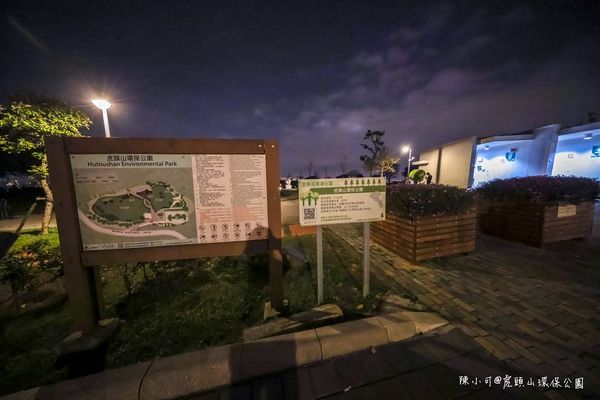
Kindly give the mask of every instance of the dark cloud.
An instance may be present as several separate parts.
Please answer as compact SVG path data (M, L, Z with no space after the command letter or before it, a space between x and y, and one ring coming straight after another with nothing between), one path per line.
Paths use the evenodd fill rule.
M111 131L121 136L251 137L275 137L282 143L282 173L303 173L309 161L333 174L345 154L351 167L359 168L360 140L367 129L383 129L392 151L409 142L416 150L469 135L522 130L550 123L574 124L583 120L588 111L600 111L600 44L596 3L581 1L557 2L446 2L427 4L423 2L286 2L272 4L249 2L227 4L143 2L57 2L47 3L20 1L9 5L0 43L2 55L0 92L7 94L36 90L66 99L87 109L97 122L91 134L102 135L100 114L89 105L89 98L103 93L116 103L110 111Z
M599 50L600 36L593 29L569 31L555 20L550 33L544 35L535 24L528 26L534 17L529 7L521 7L490 17L491 10L475 9L458 27L445 5L419 28L404 28L391 34L376 51L361 50L347 62L352 72L347 81L330 93L315 98L299 111L296 118L284 127L283 150L289 154L297 154L298 160L292 163L298 172L309 161L334 168L345 154L359 168L360 140L367 129L386 130L386 142L397 154L402 144L410 144L417 150L470 135L483 135L501 132L519 131L552 123L572 124L584 120L587 110L599 109L600 71L590 50ZM430 43L432 37L438 38L437 47ZM546 36L551 44L543 42Z

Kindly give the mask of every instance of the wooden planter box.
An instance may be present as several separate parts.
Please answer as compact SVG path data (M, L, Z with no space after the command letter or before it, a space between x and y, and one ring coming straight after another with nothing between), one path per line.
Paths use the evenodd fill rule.
M525 203L521 204L490 204L480 207L479 220L481 229L484 233L540 247L548 243L579 238L585 238L591 233L593 221L594 209L593 203L587 202L576 205L549 205Z
M412 262L456 254L470 252L475 249L476 224L477 218L475 210L465 214L437 217L419 217L411 219L405 218L387 211L385 221L371 223L371 237L374 242Z

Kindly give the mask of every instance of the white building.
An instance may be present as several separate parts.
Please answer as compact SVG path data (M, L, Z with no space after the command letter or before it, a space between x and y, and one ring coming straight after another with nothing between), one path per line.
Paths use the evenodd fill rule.
M515 134L503 134L481 137L470 137L431 148L421 152L420 159L424 170L433 175L433 182L464 187L473 187L492 179L537 175L573 175L600 179L600 122L596 122L563 129L558 124L550 125Z

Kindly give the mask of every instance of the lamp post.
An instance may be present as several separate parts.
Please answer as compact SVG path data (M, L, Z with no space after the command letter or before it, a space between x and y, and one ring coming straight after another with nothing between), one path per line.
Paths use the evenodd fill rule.
M402 148L402 152L404 153L408 153L407 174L406 178L408 179L410 172L411 163L412 159L412 150L410 146L406 145Z
M93 99L92 102L95 106L102 110L103 119L105 131L105 135L107 138L111 138L110 131L107 111L109 107L110 109L111 103L105 100L101 99Z

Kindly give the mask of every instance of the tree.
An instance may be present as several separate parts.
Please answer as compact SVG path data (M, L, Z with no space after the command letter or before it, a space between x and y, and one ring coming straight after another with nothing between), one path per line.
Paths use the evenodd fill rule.
M376 167L376 171L379 172L381 177L386 177L387 182L389 182L392 176L397 172L397 168L399 160L399 158L392 156L386 153L381 154L377 161Z
M28 172L37 178L46 195L46 201L42 226L42 234L47 234L54 202L51 188L48 179L48 173L47 162L44 145L44 139L49 136L69 136L74 137L81 136L80 129L89 129L91 121L85 114L68 106L58 100L37 95L13 99L8 106L0 106L0 151L11 154L23 154L30 155L32 160L28 168Z
M368 172L370 177L373 173L373 170L377 169L382 159L386 157L387 151L382 138L385 133L384 131L374 131L368 130L363 139L368 142L360 145L369 153L360 156L360 159L363 163L364 169Z

